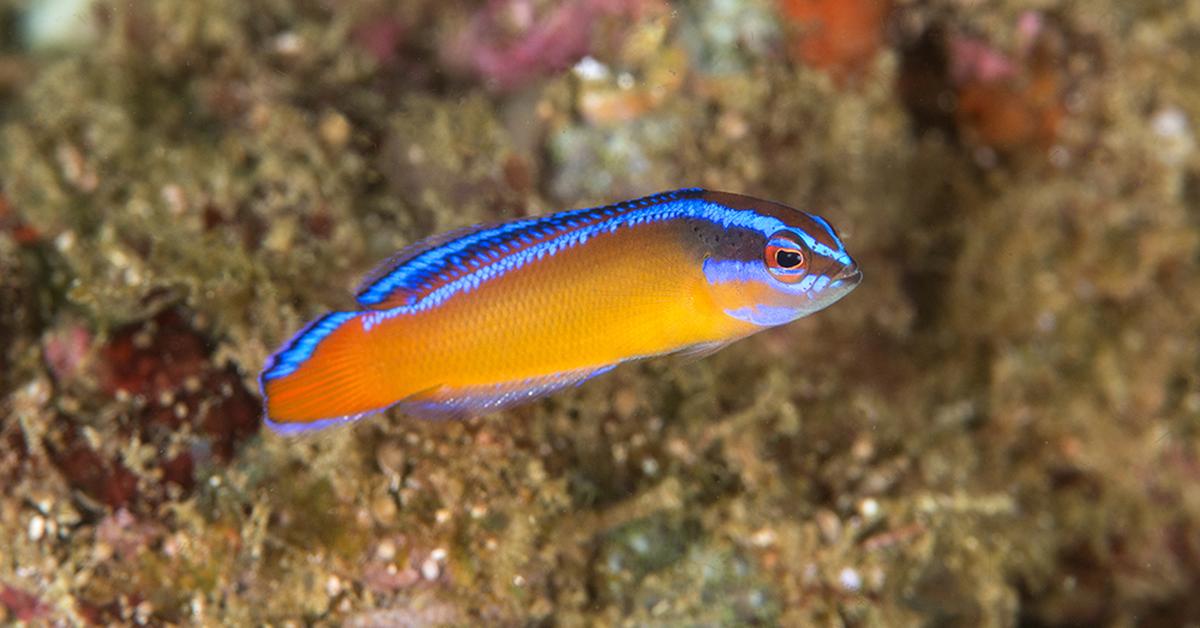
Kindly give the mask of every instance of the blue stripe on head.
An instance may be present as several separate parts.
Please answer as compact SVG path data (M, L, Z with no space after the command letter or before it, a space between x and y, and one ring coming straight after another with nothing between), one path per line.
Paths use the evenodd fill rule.
M758 304L725 311L729 316L752 323L761 327L773 327L793 321L803 314L798 308L774 306Z
M333 312L315 320L307 325L282 349L269 358L261 376L261 383L287 376L299 369L312 355L322 341L346 322L359 315L355 312Z
M820 216L815 214L806 214L811 218L817 222L828 234L834 242L840 242L840 237L839 239L829 222Z
M809 249L816 254L833 260L844 265L850 264L852 261L849 255L843 249L835 250L818 241L811 235L800 229L793 229L797 236L801 238Z
M706 280L711 284L716 285L724 283L746 283L755 282L769 284L777 292L800 295L813 291L819 291L828 286L831 280L827 275L809 274L796 283L786 283L772 280L763 263L757 260L725 260L710 258L703 263L703 270Z

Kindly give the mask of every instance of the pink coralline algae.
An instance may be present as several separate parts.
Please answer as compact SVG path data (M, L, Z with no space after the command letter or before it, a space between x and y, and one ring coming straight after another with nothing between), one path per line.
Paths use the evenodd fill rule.
M995 49L987 42L970 37L958 36L950 39L949 44L950 50L951 76L956 84L963 84L975 81L992 82L1011 79L1017 75L1018 69L1009 56Z
M145 401L139 422L144 431L156 428L177 429L186 422L212 439L212 451L223 460L231 458L236 443L258 431L260 407L256 399L247 389L233 367L220 368L211 361L211 347L207 340L189 324L180 309L167 309L146 323L137 323L118 330L101 352L101 382L109 394L142 397ZM178 468L186 465L178 463L172 466Z
M81 324L70 324L54 330L43 337L43 356L47 366L57 382L69 381L81 374L93 339L88 329Z
M69 417L60 416L61 432L47 447L55 466L71 486L92 501L112 509L135 509L138 504L157 504L168 498L170 485L187 495L195 486L194 472L198 462L223 462L231 459L238 443L258 431L260 406L233 366L218 366L212 362L212 344L190 324L183 310L172 307L145 321L121 327L95 353L94 365L84 367L94 372L103 395L128 400L128 421L121 423L118 432L155 445L157 481L145 482L118 457L96 448ZM59 382L68 380L90 349L91 333L75 325L48 334L43 344L46 363ZM178 432L185 429L192 433L183 447L172 445Z
M101 520L96 529L96 539L112 548L115 555L122 560L129 560L135 558L137 554L163 537L163 528L152 520L140 520L126 509L122 508Z
M352 40L368 53L375 62L385 67L392 65L397 61L400 47L406 33L406 28L400 20L389 16L381 16L362 23L355 27L353 31Z
M998 50L987 42L966 36L953 36L949 41L951 78L958 87L958 121L966 136L979 143L1001 151L1011 151L1024 146L1049 146L1054 142L1061 122L1066 113L1063 97L1065 79L1059 53L1053 44L1056 33L1048 27L1040 14L1028 11L1018 20L1016 49L1010 54Z
M0 606L4 607L10 617L21 622L35 622L48 618L50 614L50 608L34 595L20 589L4 584L0 584Z
M603 31L598 25L608 19L632 22L657 3L653 0L573 0L541 9L533 0L497 0L476 14L450 42L446 55L451 64L471 70L497 89L510 89L519 87L540 76L567 69L592 50L596 33Z
M138 481L133 472L118 460L108 460L89 445L81 433L71 425L64 429L61 444L57 446L48 444L47 448L56 467L72 488L101 504L114 509L130 505L138 496Z
M981 36L944 25L935 25L903 53L899 89L920 126L934 126L946 129L970 145L1004 155L1031 148L1048 148L1056 142L1060 124L1067 114L1065 95L1070 80L1065 59L1068 36L1056 22L1037 12L1026 12L1015 23L1015 41L1011 49L1003 49Z

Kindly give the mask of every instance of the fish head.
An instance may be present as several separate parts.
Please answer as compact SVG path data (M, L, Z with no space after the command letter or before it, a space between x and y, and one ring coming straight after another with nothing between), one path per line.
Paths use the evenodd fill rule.
M714 300L729 316L763 327L780 325L824 309L850 293L862 281L862 273L831 225L821 217L780 204L744 196L708 191L705 199L735 211L754 212L753 216L739 215L736 224L745 226L732 229L717 245L709 247L703 263L704 275Z

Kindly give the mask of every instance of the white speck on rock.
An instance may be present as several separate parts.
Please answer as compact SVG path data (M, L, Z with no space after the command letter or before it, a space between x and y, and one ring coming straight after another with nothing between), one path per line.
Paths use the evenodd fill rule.
M843 589L850 592L857 592L861 590L862 584L862 579L858 572L852 568L846 567L839 572L838 580Z
M572 70L577 77L584 80L597 81L605 80L610 76L610 72L607 66L590 56L586 56L577 63Z
M437 579L441 574L441 566L436 560L431 557L422 562L420 570L423 577L427 580L432 581Z
M1163 109L1156 113L1152 119L1152 126L1156 134L1163 137L1177 137L1187 133L1189 126L1187 116L1181 109L1172 106Z
M35 541L39 540L44 536L46 525L46 520L40 516L34 516L30 521L28 527L28 534L30 539Z
M1174 106L1168 106L1161 109L1152 116L1150 123L1154 132L1162 140L1157 147L1160 160L1167 165L1177 165L1183 163L1193 152L1196 144L1187 115L1182 109Z

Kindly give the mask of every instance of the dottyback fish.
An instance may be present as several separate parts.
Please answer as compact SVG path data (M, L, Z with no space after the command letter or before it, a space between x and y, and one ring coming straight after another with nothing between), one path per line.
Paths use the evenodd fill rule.
M622 362L676 352L706 353L766 328L780 325L825 308L855 289L862 275L832 227L823 218L777 203L731 193L685 189L609 205L466 228L411 244L366 277L357 294L358 310L327 313L309 324L270 358L259 378L269 426L285 432L325 427L392 407L418 417L469 416L531 400L602 374Z

